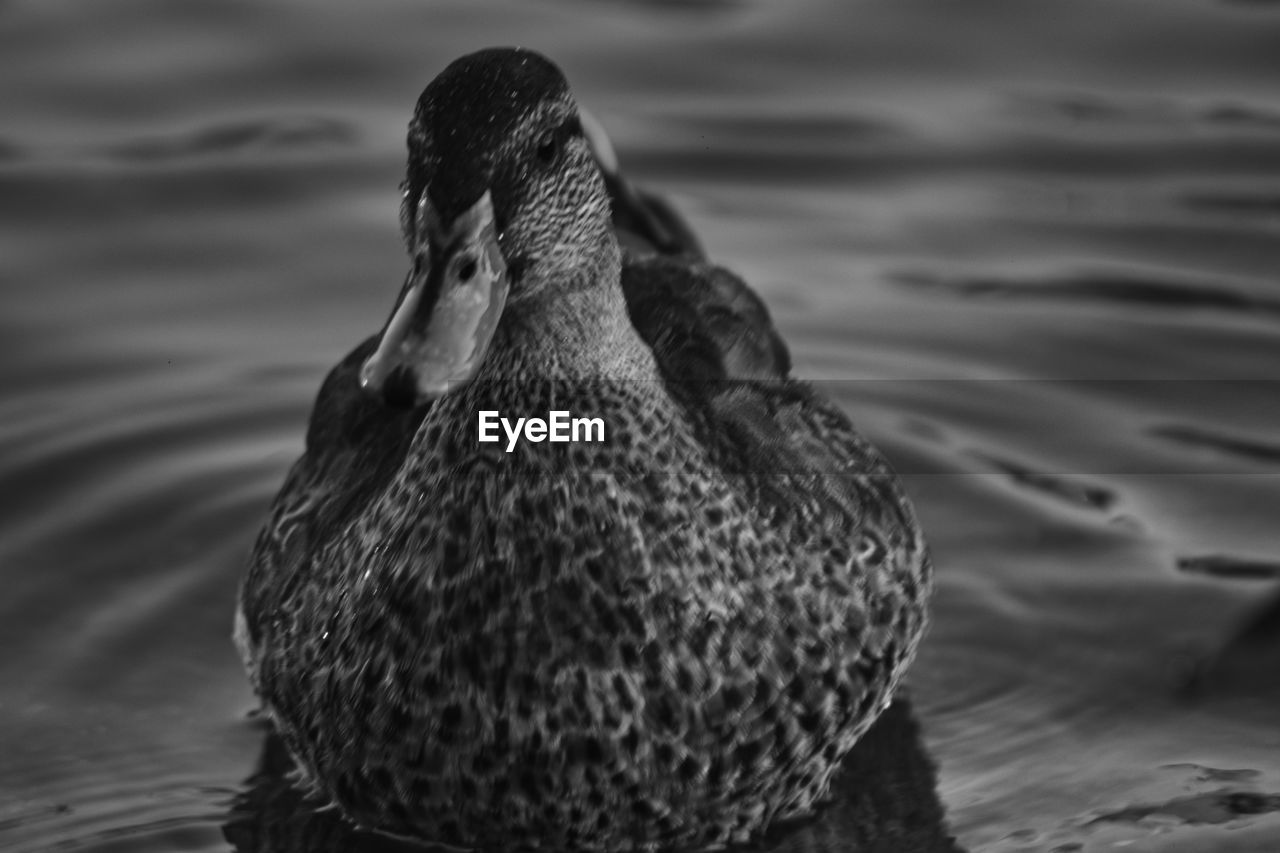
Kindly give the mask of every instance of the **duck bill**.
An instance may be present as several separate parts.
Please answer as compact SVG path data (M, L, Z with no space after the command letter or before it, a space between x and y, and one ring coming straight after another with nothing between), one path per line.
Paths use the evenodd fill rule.
M396 406L416 406L438 398L470 380L481 366L504 307L508 289L507 267L498 247L491 196L488 191L470 208L451 223L441 224L424 190L417 205L412 232L413 268L373 355L363 365L360 374L361 387Z

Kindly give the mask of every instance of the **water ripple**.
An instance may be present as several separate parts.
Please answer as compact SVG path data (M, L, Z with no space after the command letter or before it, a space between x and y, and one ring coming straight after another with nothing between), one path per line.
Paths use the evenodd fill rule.
M1280 444L1259 439L1232 435L1220 430L1182 424L1172 424L1153 427L1148 431L1151 435L1183 445L1211 450L1249 462L1280 463Z
M1245 558L1221 554L1180 557L1175 563L1180 571L1214 577L1244 580L1263 580L1280 579L1280 562L1262 559Z
M1226 190L1212 191L1205 190L1183 194L1182 204L1189 210L1194 212L1223 215L1249 220L1280 221L1280 192L1240 191L1230 191Z
M1072 302L1126 304L1170 310L1211 310L1250 315L1280 316L1280 299L1252 294L1223 282L1178 281L1143 277L1129 272L1099 271L1044 277L1039 279L1003 277L992 275L950 276L944 274L911 272L892 275L892 280L910 287L947 292L971 298L1063 300Z
M249 150L308 150L322 147L351 145L357 137L356 128L348 122L326 116L301 116L230 120L190 130L135 140L110 147L107 153L114 158L124 161L159 162L233 153Z
M194 849L214 849L220 839L219 826L235 792L227 788L192 784L189 778L165 773L163 763L152 763L163 756L112 756L102 765L85 764L86 771L57 790L27 790L27 802L0 822L6 851L80 851ZM31 804L35 797L57 797L54 802ZM101 760L103 756L84 756Z
M0 137L0 163L19 160L25 153L25 148L18 143L8 138Z
M992 468L1004 474L1013 485L1053 499L1075 508L1107 512L1113 509L1120 498L1111 488L1054 473L992 453L973 451L970 455Z
M1271 812L1280 812L1280 793L1268 794L1228 789L1172 799L1163 803L1138 805L1102 814L1092 820L1089 824L1106 823L1137 823L1153 817L1170 818L1180 823L1191 824L1221 824Z
M1185 98L1121 95L1090 91L1069 91L1065 92L1015 94L1010 102L1015 115L1062 120L1077 125L1113 128L1157 128L1163 131L1178 129L1188 132L1203 129L1280 132L1280 110L1268 105L1238 101L1207 101Z

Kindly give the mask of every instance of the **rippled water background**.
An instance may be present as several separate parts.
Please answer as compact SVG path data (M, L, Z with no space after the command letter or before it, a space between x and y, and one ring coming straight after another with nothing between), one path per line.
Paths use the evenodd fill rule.
M0 780L0 847L18 850L228 850L222 825L264 742L229 636L235 583L266 504L301 446L308 405L327 367L384 320L405 268L396 223L405 124L419 89L451 58L487 44L520 43L552 55L613 135L626 171L685 210L713 256L743 273L769 300L803 375L821 379L904 472L934 545L939 574L935 625L910 681L954 832L972 850L1280 850L1280 616L1214 663L1213 654L1275 594L1280 564L1280 7L1206 0L669 2L208 2L0 2Z

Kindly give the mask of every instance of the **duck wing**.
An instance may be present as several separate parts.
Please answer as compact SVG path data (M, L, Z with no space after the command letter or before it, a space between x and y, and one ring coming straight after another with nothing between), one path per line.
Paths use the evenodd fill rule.
M612 219L620 245L627 251L639 254L655 254L669 256L680 256L692 259L705 259L705 253L694 232L671 204L661 197L636 186L619 173L601 170L611 201Z
M627 255L622 269L622 284L632 324L658 357L660 367L676 376L698 381L737 379L780 380L790 375L790 351L774 327L766 305L744 281L724 268L700 261L659 255L641 256Z
M762 300L736 275L712 264L684 258L632 255L623 267L622 282L632 323L653 352L670 393L683 404L701 441L722 465L758 489L758 497L775 509L800 512L830 528L847 530L862 522L866 504L902 508L885 523L910 529L915 526L887 463L855 430L844 414L806 383L790 378L790 355Z
M379 343L377 334L363 341L329 372L317 395L308 423L305 453L294 463L272 504L270 515L254 544L243 589L279 588L280 595L241 595L243 625L237 627L237 641L252 677L256 668L258 630L270 616L262 610L271 602L284 600L295 583L302 581L309 558L376 496L401 467L417 428L429 407L394 409L361 390L358 371Z
M790 354L762 299L742 279L726 269L707 262L701 246L686 223L664 200L636 188L617 169L617 162L603 130L593 121L586 122L610 196L613 222L624 250L621 281L631 322L653 352L671 392L701 414L708 434L741 472L798 474L844 514L857 517L859 500L842 473L850 457L863 466L883 467L870 447L859 441L843 453L831 447L823 426L806 422L806 415L819 411L840 421L844 420L804 385L790 380ZM836 422L836 432L854 435L851 425Z

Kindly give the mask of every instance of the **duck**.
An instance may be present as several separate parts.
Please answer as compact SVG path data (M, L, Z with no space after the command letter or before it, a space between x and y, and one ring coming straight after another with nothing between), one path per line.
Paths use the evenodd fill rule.
M755 840L825 807L843 760L891 703L926 629L933 568L917 516L893 468L834 403L792 373L789 351L763 301L741 277L712 262L673 208L625 180L599 123L578 106L559 67L528 48L490 48L455 59L422 92L411 119L399 221L410 267L387 322L328 372L311 410L304 453L289 470L253 547L239 590L234 637L250 683L296 766L297 785L363 828L475 850L637 851L718 849ZM526 428L521 441L483 440L485 416L528 418L560 412L599 421L602 428L566 441Z

